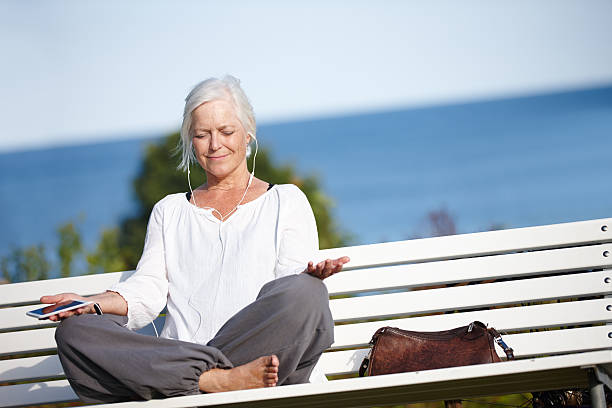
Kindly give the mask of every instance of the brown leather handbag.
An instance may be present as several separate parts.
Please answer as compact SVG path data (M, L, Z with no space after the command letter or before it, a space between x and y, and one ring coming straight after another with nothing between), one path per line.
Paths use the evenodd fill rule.
M514 359L513 350L505 344L501 336L494 328L488 328L482 323L477 320L468 325L449 330L436 332L426 332L408 331L393 327L383 327L377 330L370 342L372 347L369 354L363 361L359 371L359 375L376 375L426 370L440 368L496 362L501 361L495 350L493 341L497 342L506 354L508 360Z

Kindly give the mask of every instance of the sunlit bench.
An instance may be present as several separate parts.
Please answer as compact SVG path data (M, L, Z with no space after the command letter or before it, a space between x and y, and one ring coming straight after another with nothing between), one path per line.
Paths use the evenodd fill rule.
M612 314L612 232L611 219L606 219L333 249L321 251L321 258L349 255L352 260L345 271L326 280L331 297L331 309L336 322L335 343L321 358L319 365L331 377L355 374L367 350L367 344L377 327L388 325L413 330L433 331L457 327L478 319L508 334L503 338L515 351L516 361L371 377L338 379L322 384L308 384L117 404L123 407L186 407L195 406L302 407L365 406L464 398L486 395L591 386L595 406L603 407L603 384L610 385L608 374L612 372ZM103 291L127 272L4 285L0 286L0 350L4 359L0 363L0 407L76 400L64 377L55 350L53 324L26 316L25 312L33 308L40 295L70 291L88 295Z

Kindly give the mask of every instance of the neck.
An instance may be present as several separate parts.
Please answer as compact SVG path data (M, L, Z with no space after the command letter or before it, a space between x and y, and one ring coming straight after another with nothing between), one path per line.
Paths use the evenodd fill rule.
M235 171L231 174L224 177L218 177L212 174L207 172L207 181L205 186L207 190L223 190L244 189L248 182L251 174L247 171L246 164L243 166L241 166Z

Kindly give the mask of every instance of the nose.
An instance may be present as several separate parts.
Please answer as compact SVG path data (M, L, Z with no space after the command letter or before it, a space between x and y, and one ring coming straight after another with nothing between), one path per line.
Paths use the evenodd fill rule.
M215 151L220 149L221 147L221 141L218 132L213 132L210 139L209 150Z

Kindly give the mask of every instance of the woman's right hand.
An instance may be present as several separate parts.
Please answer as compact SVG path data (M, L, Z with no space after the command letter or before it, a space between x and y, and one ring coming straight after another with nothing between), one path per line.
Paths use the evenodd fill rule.
M44 312L49 312L54 310L54 307L60 304L66 304L76 300L88 301L89 299L74 293L60 293L62 294L43 296L40 298L40 302L44 304L52 304L42 311ZM48 320L55 321L64 319L71 316L91 313L95 313L92 303L77 309L61 312L58 314L50 316Z

